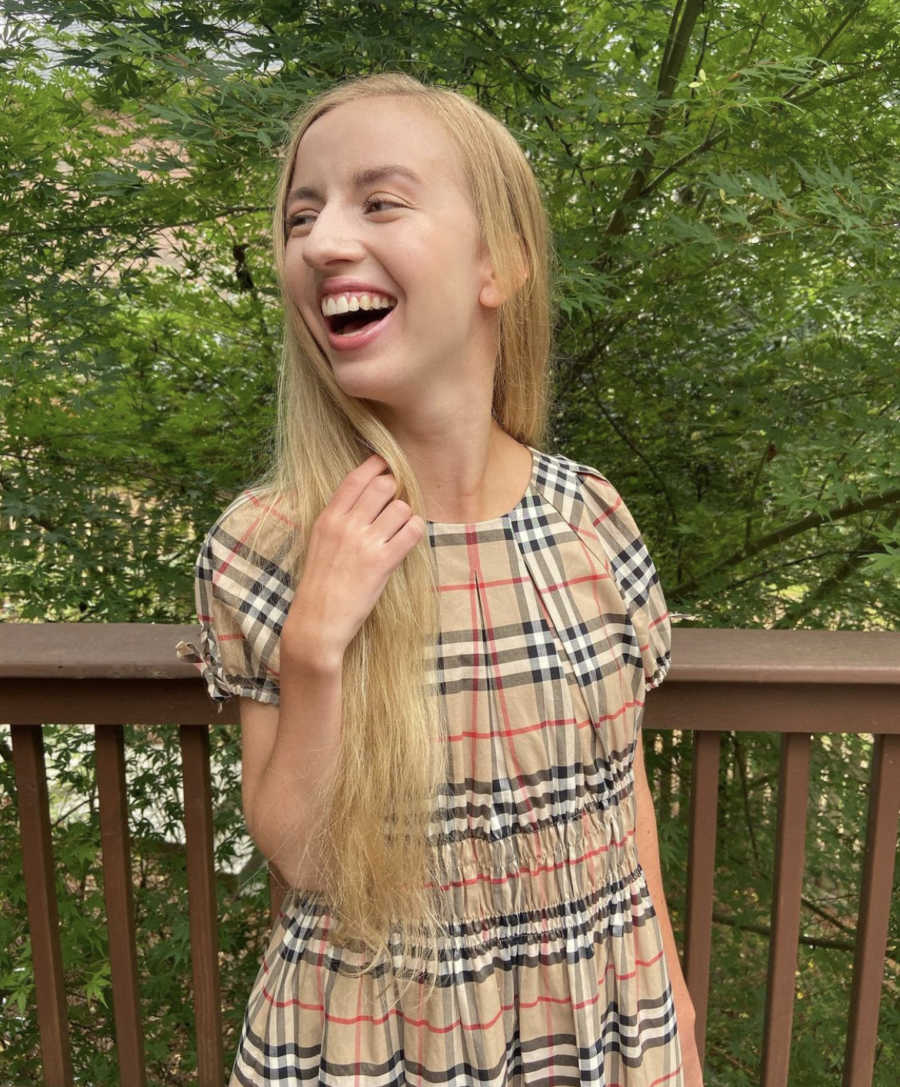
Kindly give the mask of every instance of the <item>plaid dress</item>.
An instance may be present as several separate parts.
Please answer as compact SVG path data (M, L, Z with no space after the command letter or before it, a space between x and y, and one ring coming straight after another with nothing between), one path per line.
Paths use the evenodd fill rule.
M658 922L636 853L633 760L645 695L662 681L670 664L670 623L657 572L623 499L599 471L532 448L532 476L526 493L507 515L474 524L427 523L428 539L437 566L441 623L432 659L435 696L445 700L449 776L438 798L429 832L453 918L436 947L437 986L430 992L415 983L393 1007L390 965L365 976L352 976L359 955L329 940L330 912L317 895L296 889L286 898L249 998L230 1086L267 1084L402 1085L604 1085L608 1087L682 1087L681 1050ZM215 700L236 694L271 703L278 702L278 637L293 593L276 521L270 521L252 552L248 546L262 509L260 497L248 491L234 502L210 531L198 559L196 584L202 643L195 656Z

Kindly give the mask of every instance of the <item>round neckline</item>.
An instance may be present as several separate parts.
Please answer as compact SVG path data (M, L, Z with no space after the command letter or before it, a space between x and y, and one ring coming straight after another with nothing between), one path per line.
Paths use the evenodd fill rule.
M483 521L451 522L437 522L426 519L426 525L439 529L479 529L501 525L505 521L521 507L530 495L534 484L537 470L538 454L534 448L526 444L531 456L531 473L524 492L514 506L504 514Z

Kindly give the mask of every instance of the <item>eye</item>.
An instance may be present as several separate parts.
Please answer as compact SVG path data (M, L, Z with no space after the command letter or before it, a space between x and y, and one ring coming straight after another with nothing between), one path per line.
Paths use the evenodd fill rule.
M293 213L287 216L286 221L286 228L288 232L298 229L303 229L311 226L316 214L313 210L305 209Z
M395 208L402 208L404 205L396 201L380 196L375 196L367 199L364 205L364 209L368 212L379 212Z

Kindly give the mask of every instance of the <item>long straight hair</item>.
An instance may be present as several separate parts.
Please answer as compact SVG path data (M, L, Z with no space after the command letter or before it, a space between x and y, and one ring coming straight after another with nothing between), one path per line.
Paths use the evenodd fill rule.
M305 131L323 114L346 103L383 96L411 98L443 125L458 149L473 207L498 280L509 291L499 310L499 338L491 413L505 431L520 442L539 447L545 441L550 383L550 242L546 216L535 177L523 151L503 124L462 94L423 84L404 74L386 73L344 82L318 96L295 117L277 189L273 226L274 256L283 296L285 325L274 464L262 485L293 522L292 557L296 584L302 576L307 541L315 521L345 476L374 451L384 458L397 483L397 494L424 518L422 494L408 460L391 433L363 401L345 394L284 286L285 210L297 151ZM424 938L438 931L442 920L436 847L426 839L438 791L445 776L445 732L432 667L439 617L434 565L426 536L405 556L343 656L342 729L336 776L319 799L317 831L310 841L321 857L322 891L334 917L334 940L362 945L372 965L385 953L402 954L412 964Z

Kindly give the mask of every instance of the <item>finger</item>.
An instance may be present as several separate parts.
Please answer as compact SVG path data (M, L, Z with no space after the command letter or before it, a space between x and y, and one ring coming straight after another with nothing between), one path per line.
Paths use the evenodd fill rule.
M337 512L346 513L354 506L363 492L376 477L387 470L387 462L375 453L348 473L336 489L328 505Z
M383 542L390 540L411 518L412 510L407 502L397 499L389 503L382 511L373 522L372 527L377 539Z
M358 519L364 527L370 526L388 504L394 500L397 490L397 484L391 472L386 472L373 478L361 494L350 512Z
M413 515L407 521L384 546L388 561L394 566L398 565L406 555L425 535L426 528L425 521L418 515Z

